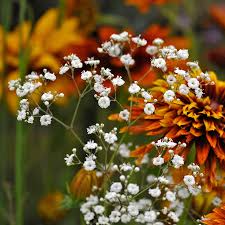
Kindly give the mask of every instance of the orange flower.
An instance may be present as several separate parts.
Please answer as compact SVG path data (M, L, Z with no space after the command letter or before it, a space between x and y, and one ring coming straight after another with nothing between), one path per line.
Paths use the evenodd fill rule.
M127 5L131 5L137 7L140 12L143 13L147 13L151 5L156 4L156 5L160 5L165 4L169 2L173 1L175 0L125 0L125 2Z
M92 190L94 186L96 187L100 187L102 183L102 177L97 177L96 172L97 171L86 171L86 170L82 168L75 175L71 182L70 186L70 190L73 195L77 198L84 198L88 196L92 193L93 190Z
M45 196L41 198L38 204L38 208L37 208L39 216L45 221L49 223L55 223L59 221L65 217L66 211L61 208L61 202L63 201L64 197L62 193L60 192L52 192L54 193L50 193Z
M216 4L212 4L214 5L211 5L210 9L210 13L212 17L215 21L216 22L223 28L225 29L225 20L224 16L225 10L225 4L219 4L221 5Z
M154 98L159 99L158 103L155 104L156 112L152 115L145 115L140 119L138 120L137 125L130 127L129 132L134 134L143 133L153 136L162 135L175 140L187 143L187 147L183 149L177 149L176 153L186 157L192 145L196 144L196 162L205 166L207 178L207 183L213 183L215 180L217 161L223 168L225 161L225 86L225 82L219 81L214 73L210 73L215 85L205 85L204 88L205 97L199 99L192 93L186 96L177 93L179 100L175 100L171 103L166 103L162 100L162 96L168 88L168 83L164 80L157 80L151 90ZM133 108L132 117L133 121L143 113L144 103L141 99L133 99L136 103L136 107ZM138 147L132 154L132 156L141 157L152 149L152 145ZM196 76L202 71L195 71ZM128 129L128 128L123 128L122 132Z
M214 209L213 212L205 216L202 222L207 225L220 225L225 224L225 205L224 203L221 207L217 208Z

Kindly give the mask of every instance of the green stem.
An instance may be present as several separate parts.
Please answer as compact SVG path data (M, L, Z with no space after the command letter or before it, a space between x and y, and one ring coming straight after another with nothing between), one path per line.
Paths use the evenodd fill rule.
M16 128L16 134L15 165L15 185L16 213L16 225L23 225L24 223L24 206L23 202L24 182L24 173L23 169L24 159L24 143L25 141L23 124L18 122L17 121ZM26 71L26 60L25 56L26 50L25 52L23 48L22 37L22 30L21 26L24 21L25 17L26 5L26 0L20 0L19 22L20 23L19 40L20 40L19 45L20 50L19 55L19 70L20 76L22 79Z

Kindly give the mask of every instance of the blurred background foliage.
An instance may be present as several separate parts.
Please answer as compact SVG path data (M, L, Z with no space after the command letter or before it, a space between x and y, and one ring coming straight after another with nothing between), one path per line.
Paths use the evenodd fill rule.
M28 1L0 0L1 15L0 38L0 94L1 98L0 111L0 124L1 128L0 143L0 224L21 225L17 222L15 200L23 208L24 224L31 225L38 225L47 223L40 218L46 218L47 222L70 225L83 223L79 216L79 209L75 207L62 221L64 212L58 212L54 207L62 199L61 192L66 193L67 183L71 181L75 173L74 168L66 167L63 158L77 144L67 132L62 131L61 126L55 125L44 129L37 126L26 126L22 128L20 139L18 144L18 130L15 117L17 108L17 97L6 89L8 80L35 71L41 72L44 67L56 73L61 65L63 56L74 52L83 59L92 56L99 57L105 65L109 65L116 72L121 73L121 69L118 63L98 55L96 48L113 33L128 30L133 33L141 34L149 41L161 36L168 44L173 44L179 48L190 48L192 60L198 60L204 70L214 70L221 79L225 79L225 5L223 0L115 0L32 0ZM70 81L61 77L53 86L49 86L50 90L56 90L64 92L66 96L64 101L58 102L55 108L56 114L61 115L65 121L72 114L76 92ZM102 113L98 111L88 99L84 99L76 125L76 129L85 140L85 128L93 123L104 120ZM145 53L140 53L137 57L139 68L132 71L134 78L138 78L146 70L147 62L142 60ZM18 191L18 175L22 180L21 188L22 198L16 198L14 193ZM142 83L149 87L158 74L152 74ZM21 161L16 163L15 155L19 144L21 148L20 156ZM19 174L15 174L16 166L20 166ZM82 83L77 75L77 81L82 89ZM107 111L108 116L111 111Z

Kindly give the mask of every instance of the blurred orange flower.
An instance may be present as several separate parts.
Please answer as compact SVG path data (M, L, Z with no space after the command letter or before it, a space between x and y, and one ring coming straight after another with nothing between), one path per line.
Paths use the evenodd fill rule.
M6 82L10 79L16 79L19 75L18 67L19 65L19 47L20 37L19 39L20 28L22 32L22 47L28 50L28 60L27 71L29 72L33 71L42 72L42 68L49 68L52 72L57 73L61 65L63 56L64 56L73 49L80 49L81 56L85 58L89 55L89 49L84 47L89 40L79 29L79 19L75 17L72 17L64 19L60 26L58 23L59 13L58 9L49 9L36 23L33 28L29 21L24 23L16 28L6 36L6 53L5 57L7 68L7 77ZM75 90L72 83L61 77L54 83L59 91L64 92L65 96L71 95ZM8 104L11 111L15 112L17 108L17 98L13 92L7 92L7 87L2 87L6 89ZM0 68L2 71L3 57L0 57ZM3 38L1 34L1 28L0 31L0 40ZM1 48L0 53L1 55Z
M137 7L140 12L143 13L147 13L149 10L150 6L154 4L156 5L160 5L165 4L169 2L173 2L177 0L125 0L125 4Z
M55 223L59 221L65 217L66 212L65 210L61 208L61 204L64 198L64 195L60 192L57 191L57 192L50 193L45 196L42 197L39 202L37 208L39 216L46 222L49 223Z
M223 28L225 29L225 16L224 18L225 10L225 4L214 4L212 5L211 5L210 9L210 13L212 17L215 21L216 22Z

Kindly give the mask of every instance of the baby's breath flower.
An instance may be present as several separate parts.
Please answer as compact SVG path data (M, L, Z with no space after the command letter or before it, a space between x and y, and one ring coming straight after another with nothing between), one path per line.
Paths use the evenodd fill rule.
M148 47L147 45L146 52L150 55L154 55L158 52L158 48L157 47L153 45L149 45Z
M155 67L161 69L163 71L165 71L167 69L166 65L166 61L162 58L154 58L156 59L152 59L151 64L152 67Z
M120 61L126 66L130 66L134 65L135 61L134 60L131 56L130 54L125 54L127 55L123 55L120 57Z
M167 90L164 94L164 99L166 102L170 102L174 100L175 99L175 95L174 91L170 90Z
M129 93L133 94L137 94L141 89L139 85L136 83L132 83L129 87L128 92L129 90Z
M119 114L120 119L127 121L129 120L130 113L129 112L126 108L125 110L122 110Z
M42 117L41 115L40 122L42 126L46 126L50 125L52 121L52 117L49 115L43 115Z
M92 76L92 73L89 71L82 71L81 75L81 79L87 81L85 80L89 80Z
M110 105L110 100L108 96L102 96L104 97L100 97L98 101L98 105L102 108L108 108Z
M195 184L195 178L191 175L185 175L183 179L184 183L188 186L191 186Z
M155 109L154 104L150 103L147 103L144 108L144 110L145 114L150 115L154 113L155 111Z

